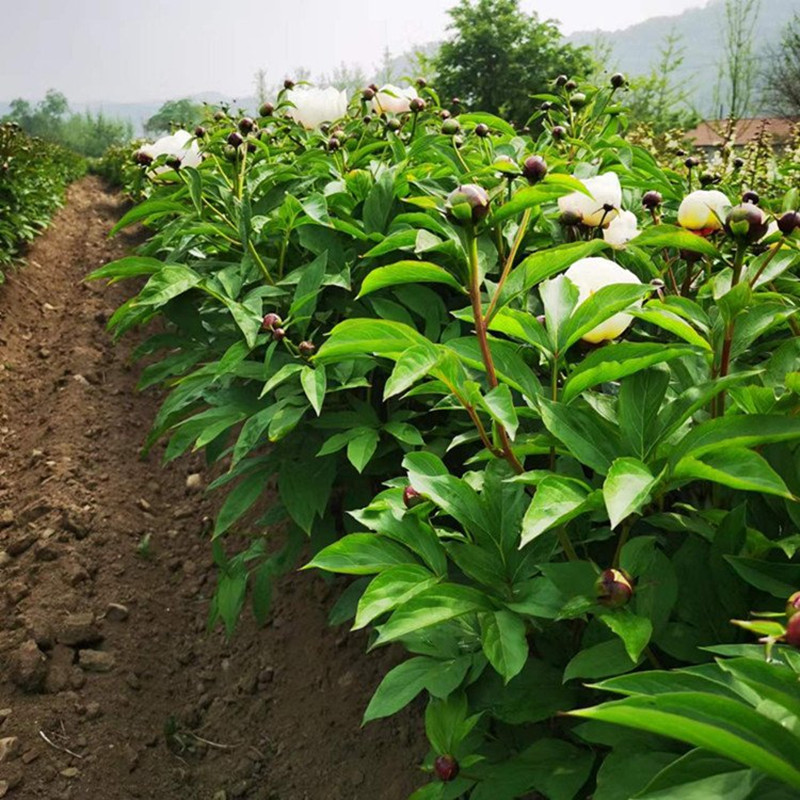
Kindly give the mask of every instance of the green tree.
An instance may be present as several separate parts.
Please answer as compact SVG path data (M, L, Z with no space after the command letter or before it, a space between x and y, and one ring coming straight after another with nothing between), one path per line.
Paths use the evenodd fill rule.
M690 105L692 87L685 83L679 83L676 78L684 59L684 48L681 43L680 37L673 29L665 38L660 51L660 56L648 75L632 78L630 86L630 95L628 99L629 117L633 124L646 124L657 134L668 130L693 128L700 120L700 116Z
M555 22L540 21L536 13L528 14L520 8L519 0L460 0L459 4L449 11L451 37L442 44L437 58L438 76L437 87L442 97L458 96L468 107L504 116L520 124L528 120L537 105L530 96L546 89L553 78L562 72L578 79L592 71L588 50L565 44Z
M154 134L169 132L172 126L176 124L191 128L203 118L203 106L187 98L177 100L171 100L162 104L158 111L145 122L144 128L147 133Z
M800 14L796 14L792 21L786 27L778 45L770 48L764 61L767 65L762 80L764 94L767 106L772 113L788 117L800 116Z

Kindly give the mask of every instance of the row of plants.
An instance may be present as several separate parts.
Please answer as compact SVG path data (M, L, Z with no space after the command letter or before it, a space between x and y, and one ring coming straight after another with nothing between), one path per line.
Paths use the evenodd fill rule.
M714 187L698 188L694 156L670 167L627 139L621 74L602 87L579 86L562 75L533 104L525 129L440 99L431 86L368 87L357 98L290 84L253 119L222 109L189 136L185 131L133 154L142 201L117 226L143 222L153 233L140 252L95 271L95 279L147 279L109 321L116 335L159 321L136 353L147 360L140 385L168 388L146 447L166 436L166 460L199 449L220 474L211 487L225 496L209 539L221 575L209 618L231 632L248 599L258 620L268 616L271 579L313 553L305 567L350 577L330 621L370 631L371 648L400 643L409 657L386 675L366 708L365 721L388 717L422 696L430 750L415 800L545 798L791 798L800 786L797 689L800 642L798 536L798 260L797 192L759 198L740 169L728 171ZM246 535L247 547L232 546L231 531Z
M10 264L19 254L21 248L46 226L53 212L62 204L67 185L85 172L85 163L81 157L57 145L24 134L16 123L7 122L0 124L0 283L3 278L2 267Z

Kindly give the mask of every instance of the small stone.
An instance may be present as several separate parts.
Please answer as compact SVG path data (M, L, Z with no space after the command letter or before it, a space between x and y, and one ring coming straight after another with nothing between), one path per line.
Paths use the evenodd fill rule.
M107 651L91 650L84 649L78 652L80 667L86 671L102 673L109 672L115 667L115 658L113 654Z
M203 487L203 483L201 475L197 473L191 473L186 479L186 488L191 492L197 492L201 491Z
M141 510L146 512L150 512L152 508L150 504L147 500L143 498L139 498L137 501L137 505Z
M62 644L74 647L82 645L95 644L102 641L103 637L98 628L94 616L90 611L85 613L71 614L63 622L57 634L58 641Z
M19 755L21 749L18 737L12 737L14 736L0 739L0 764L8 762Z
M0 569L6 566L12 562L12 556L4 550L0 550Z
M99 703L95 701L92 701L86 704L85 715L88 720L95 720L102 716L102 711L101 707Z
M46 658L32 639L23 643L12 657L12 679L16 685L24 691L34 693L41 689L47 673L47 665Z
M32 763L40 757L40 750L32 749L27 751L22 755L21 759L24 764L28 764Z
M4 780L0 780L0 798L5 798L10 788L8 781Z
M14 524L15 520L15 515L13 511L8 508L0 510L0 529L7 528Z
M116 603L109 603L105 615L106 619L112 622L122 622L127 620L129 616L129 609L124 605Z
M69 767L60 771L60 775L66 778L72 779L79 775L79 770L74 767Z
M127 685L132 689L136 691L140 690L142 685L140 679L136 674L131 672L127 674L125 680Z

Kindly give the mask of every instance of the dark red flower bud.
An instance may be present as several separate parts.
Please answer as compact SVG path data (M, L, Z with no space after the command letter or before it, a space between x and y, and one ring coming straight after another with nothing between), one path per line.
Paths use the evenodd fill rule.
M249 117L244 117L238 121L238 126L239 130L244 134L251 132L255 126L255 123L253 119Z
M269 331L282 324L282 320L278 314L271 312L263 316L262 325L262 330Z
M567 132L565 127L558 125L551 128L551 134L555 140L559 140L563 139L566 135Z
M453 221L462 224L469 222L476 223L480 221L489 213L489 196L484 188L476 184L465 184L460 186L448 195L445 205L448 217Z
M540 110L544 111L548 111L553 107L553 103L550 101L543 101L540 107Z
M298 349L301 355L305 357L309 357L314 354L316 350L316 346L312 342L308 341L303 341L298 345Z
M610 82L612 87L616 89L622 87L627 83L626 78L624 74L620 73L616 73L611 76Z
M596 596L598 603L610 608L618 608L627 604L633 595L633 587L630 577L621 570L615 569L607 569L600 574L595 583Z
M449 755L441 755L436 758L434 762L434 771L437 777L443 782L451 782L459 775L459 767L458 763L454 757Z
M179 170L181 166L181 160L178 156L174 155L169 155L165 161L166 165L175 170Z
M386 126L390 131L396 132L401 129L401 124L400 120L395 117L392 117L387 121Z
M573 80L569 80L564 84L564 88L568 91L574 91L577 87L577 83Z
M461 101L459 97L455 96L451 98L451 105L457 106L461 104Z
M287 78L284 82L283 84L285 90L290 90L294 88L295 84L296 83L292 80Z
M371 87L367 87L362 90L362 99L366 101L371 101L375 96L375 91Z
M699 159L690 156L686 159L684 163L687 168L690 169L697 167L700 163Z
M748 243L756 242L764 236L768 228L768 223L765 213L757 206L752 203L747 203L734 207L728 214L725 221L725 229L727 233L736 239Z
M334 152L339 149L341 144L340 140L336 137L332 137L327 141L327 146L328 150Z
M800 214L795 211L787 211L779 218L777 222L779 230L786 236L791 235L800 225Z
M475 134L482 138L489 136L490 130L488 126L484 123L479 123L475 128Z
M427 82L425 78L421 77L416 78L416 83L419 88L424 88L427 86Z
M649 210L653 210L661 205L663 198L660 192L654 190L650 190L643 195L642 202L643 207Z
M274 105L270 102L265 102L260 106L259 111L260 116L265 117L273 116L272 115L274 112Z
M742 204L750 203L758 205L760 201L760 196L755 192L750 190L743 193L742 198Z
M372 116L370 115L365 115L362 120L365 125L369 125L372 121Z
M440 113L440 118L444 120L448 119L452 117L452 115L450 111L446 109L442 109L439 113Z
M795 648L800 650L800 613L795 613L789 620L786 627L785 642Z
M449 136L457 135L461 129L459 121L455 118L450 117L450 118L445 119L442 125L442 133Z
M225 112L221 110L217 110L214 115L214 119L219 122L220 121L224 120L228 117L227 116Z
M423 111L426 107L426 103L423 99L416 97L418 98L412 98L409 103L409 108L412 113L419 113Z
M227 141L232 147L239 147L243 143L243 139L238 131L233 131L228 134Z
M785 611L787 618L791 618L800 611L800 591L799 591L792 594L788 599L786 603Z
M711 173L703 173L699 179L701 187L706 187L713 184L719 183L719 178Z
M194 129L194 134L196 138L202 138L206 135L206 130L203 126L199 125Z
M545 159L541 156L537 155L527 157L523 163L522 174L525 179L531 184L537 183L544 179L548 170Z
M367 88L371 89L374 93L378 93L379 89L379 87L374 83L370 83Z
M556 86L565 86L569 80L566 75L560 74L555 80Z
M274 341L280 341L284 339L286 335L286 333L284 329L280 327L276 327L272 329L272 336Z
M421 504L426 499L419 492L409 485L404 488L403 495L403 502L406 508L410 509Z
M743 166L744 166L745 160L740 157L736 157L733 162L733 164L734 168L739 169Z
M153 159L151 155L140 150L134 154L134 158L137 164L144 166L148 166L152 163Z
M579 92L572 95L569 99L570 105L574 108L582 108L586 103L587 99L585 94Z

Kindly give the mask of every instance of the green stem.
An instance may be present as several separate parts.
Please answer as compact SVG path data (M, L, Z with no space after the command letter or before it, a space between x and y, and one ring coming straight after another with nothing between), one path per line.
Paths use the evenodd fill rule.
M726 326L718 373L718 378L724 378L729 374L731 352L736 320L735 316ZM737 246L734 261L731 285L732 290L740 282L746 250L746 246L741 243ZM721 416L724 412L725 402L725 391L721 391L716 398L713 409L713 417Z
M532 210L530 207L525 210L511 249L505 261L504 267L485 315L487 325L493 319L501 293L515 261L517 254L527 232L532 214Z

